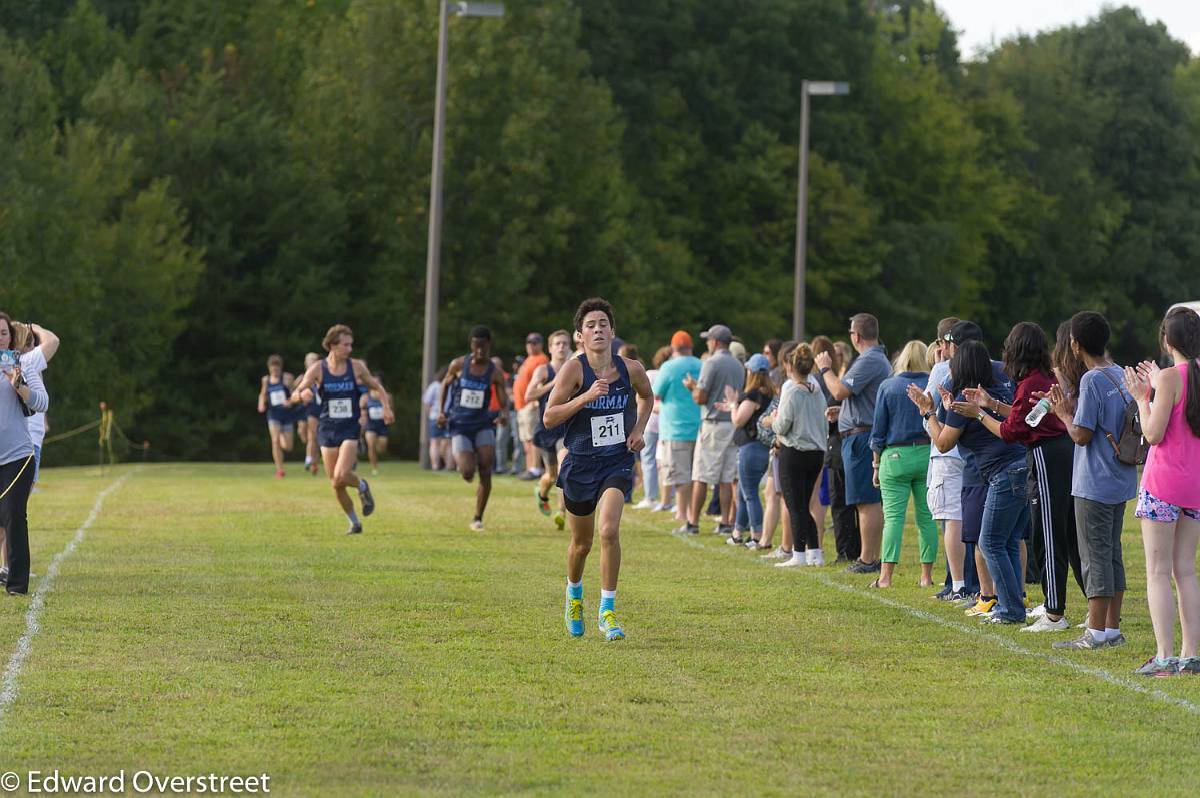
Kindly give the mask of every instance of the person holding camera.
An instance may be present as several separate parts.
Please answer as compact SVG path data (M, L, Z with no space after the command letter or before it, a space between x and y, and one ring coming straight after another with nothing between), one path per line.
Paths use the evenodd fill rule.
M27 504L34 474L34 452L26 417L48 409L49 400L37 369L23 375L18 355L14 351L14 329L10 316L0 311L0 362L4 376L0 383L0 518L5 519L7 530L6 543L8 570L5 589L11 595L27 593L30 567L27 518Z

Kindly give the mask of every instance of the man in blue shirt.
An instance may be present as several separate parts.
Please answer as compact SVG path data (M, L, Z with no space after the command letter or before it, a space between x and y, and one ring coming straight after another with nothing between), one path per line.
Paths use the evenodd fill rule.
M1089 607L1088 627L1078 640L1055 643L1055 647L1091 650L1122 645L1125 641L1119 627L1123 595L1126 587L1120 536L1126 502L1135 497L1137 490L1136 467L1118 462L1110 436L1119 437L1126 406L1132 399L1122 386L1124 370L1112 362L1105 351L1111 334L1108 322L1101 314L1088 311L1075 314L1071 320L1071 350L1088 369L1081 380L1075 407L1057 384L1050 393L1054 411L1063 421L1076 445L1072 483L1084 585Z
M879 324L874 315L860 313L850 318L850 342L860 355L840 380L832 370L832 359L826 351L816 356L815 363L828 390L835 399L843 402L838 414L838 429L841 436L846 489L846 505L856 505L861 537L860 559L846 569L853 573L880 572L880 553L883 519L880 490L873 485L873 457L869 442L878 391L882 382L891 376L891 366L884 348L879 341Z
M659 466L664 484L674 486L676 494L676 517L686 525L691 496L692 470L696 438L701 424L701 411L684 382L697 378L701 370L701 361L692 355L693 340L688 332L679 330L671 338L672 357L660 367L654 386L655 396L661 401L659 413L659 437L662 447Z

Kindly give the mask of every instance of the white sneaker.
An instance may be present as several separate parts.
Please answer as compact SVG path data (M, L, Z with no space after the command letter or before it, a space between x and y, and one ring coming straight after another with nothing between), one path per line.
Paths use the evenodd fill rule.
M1044 604L1041 604L1027 612L1027 618L1031 619L1035 619L1043 617L1046 615L1046 608Z
M469 527L471 531L480 532L484 530L483 524L481 520L473 520Z
M774 567L785 568L802 567L806 565L806 561L804 553L800 552L793 552L792 556L788 559L781 562L776 563Z
M645 498L633 506L632 509L639 510L650 510L656 508L656 503L648 499Z
M655 512L661 512L670 511L674 510L674 504L667 504L660 502L654 505L651 509Z
M760 556L760 558L766 560L792 558L792 552L783 550L782 547L776 547L772 552Z
M806 550L806 566L823 567L825 564L823 553L821 549Z
M1022 628L1021 631L1026 632L1039 632L1068 631L1071 627L1064 617L1056 621L1051 620L1043 614L1037 618L1035 622Z

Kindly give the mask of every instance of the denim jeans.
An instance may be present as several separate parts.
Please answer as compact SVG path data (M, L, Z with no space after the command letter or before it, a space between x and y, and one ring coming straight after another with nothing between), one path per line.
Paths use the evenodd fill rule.
M651 431L647 430L644 434L645 446L640 454L645 499L654 502L659 502L659 485L657 461L656 455L659 436L658 431Z
M995 583L998 599L997 610L999 615L1007 620L1024 621L1026 616L1022 595L1024 580L1020 559L1020 543L1030 523L1030 515L1026 495L1028 470L1023 457L998 470L989 480L979 545Z
M752 441L738 448L738 483L739 499L735 527L741 531L750 530L761 533L763 524L763 507L759 491L760 483L768 467L769 451L767 447L758 441Z

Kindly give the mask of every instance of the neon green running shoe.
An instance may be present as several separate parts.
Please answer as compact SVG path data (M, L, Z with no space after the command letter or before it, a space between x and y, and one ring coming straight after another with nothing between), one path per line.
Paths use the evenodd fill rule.
M558 530L562 531L565 527L565 515L563 511L559 510L554 515L553 520Z
M624 639L625 635L617 620L613 610L605 610L600 613L599 626L599 631L604 634L606 641L611 641Z
M568 632L574 637L580 637L584 635L583 608L582 599L571 598L568 594L566 598L565 609L565 621Z
M535 484L535 496L538 509L543 515L548 516L551 514L551 508L548 497L543 497L540 492L540 487Z

